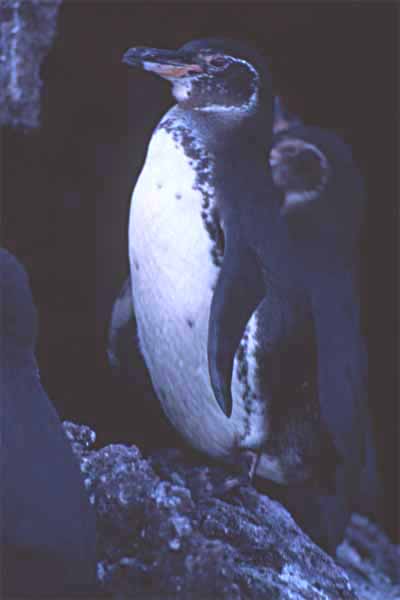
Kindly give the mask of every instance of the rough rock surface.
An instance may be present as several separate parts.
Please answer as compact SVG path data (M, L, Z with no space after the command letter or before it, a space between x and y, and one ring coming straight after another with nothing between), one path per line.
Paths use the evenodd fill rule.
M7 124L24 128L34 128L39 125L41 80L40 75L40 66L51 45L55 34L57 14L61 0L1 0L0 5L0 125Z
M89 428L65 422L64 428L80 461L90 499L96 508L98 520L98 577L105 589L118 598L230 599L321 600L400 600L400 553L375 526L362 517L354 515L345 540L338 550L338 562L334 561L308 539L281 505L250 487L245 487L222 498L213 495L227 474L222 467L200 465L188 462L179 450L166 450L144 459L137 447L115 444L96 450L91 449L96 436Z

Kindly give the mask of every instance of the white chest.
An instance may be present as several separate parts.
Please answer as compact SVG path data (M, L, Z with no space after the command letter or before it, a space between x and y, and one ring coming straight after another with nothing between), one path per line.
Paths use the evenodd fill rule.
M129 229L130 257L134 305L138 326L139 341L155 390L167 416L192 445L213 456L228 457L235 446L258 447L267 435L265 403L257 397L258 391L254 355L256 350L253 334L257 325L255 316L250 320L247 330L249 334L243 360L247 360L247 370L252 381L241 382L237 376L238 358L236 358L232 387L233 399L233 412L230 420L223 414L214 397L209 379L207 357L207 338L209 315L213 291L219 272L217 243L213 234L212 210L217 200L212 177L212 159L195 139L188 151L176 142L172 133L160 128L152 138L145 164L133 193Z

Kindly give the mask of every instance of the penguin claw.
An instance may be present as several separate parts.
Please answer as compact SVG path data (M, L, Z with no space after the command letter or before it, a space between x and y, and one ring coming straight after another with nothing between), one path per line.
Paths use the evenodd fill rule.
M260 455L250 450L242 450L239 455L237 468L238 466L239 474L235 476L229 476L222 482L214 487L213 492L214 496L221 497L238 488L252 485L259 458Z
M251 481L249 476L244 475L240 475L235 477L228 477L222 482L214 487L212 493L214 497L222 498L232 491L243 487L244 486L251 485Z

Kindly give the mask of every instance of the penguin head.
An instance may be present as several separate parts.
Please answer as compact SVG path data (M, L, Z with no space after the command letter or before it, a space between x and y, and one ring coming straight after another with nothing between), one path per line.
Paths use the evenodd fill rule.
M152 72L171 82L173 94L179 105L185 109L215 113L227 116L239 117L253 114L261 107L267 106L272 112L272 88L267 61L252 48L241 42L223 39L215 38L195 40L187 43L175 51L139 47L130 49L124 54L123 62L130 66L139 67Z
M288 225L291 237L305 251L316 259L321 255L324 261L328 251L333 256L351 255L358 241L363 219L365 191L361 175L353 160L351 150L335 133L314 127L300 125L281 132L275 138L270 154L270 163L273 180L282 193L281 213Z
M324 153L314 144L289 133L276 142L271 149L269 160L274 184L284 192L284 201L282 207L282 215L301 209L307 203L311 201L317 201L326 187L328 181L330 169L328 160Z

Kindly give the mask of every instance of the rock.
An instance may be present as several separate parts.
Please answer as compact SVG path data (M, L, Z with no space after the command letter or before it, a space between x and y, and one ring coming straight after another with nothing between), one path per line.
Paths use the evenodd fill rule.
M400 600L400 546L393 546L377 526L371 523L363 516L354 514L346 533L346 538L337 551L338 561L345 568L360 599L365 600Z
M29 2L20 0L2 0L0 4L0 125L17 126L28 129L39 126L41 81L40 74L40 66L50 47L55 34L57 14L61 0L30 0Z
M223 467L191 463L179 450L166 450L144 458L137 446L110 445L99 450L91 450L88 444L94 442L94 435L88 429L69 423L63 423L86 477L86 486L98 516L98 577L105 591L113 592L116 598L214 599L339 600L385 600L400 598L399 574L400 558L399 549L391 545L382 532L362 517L354 514L345 540L338 550L337 563L313 543L299 528L286 510L278 503L259 493L253 487L244 487L220 498L214 494L227 474Z
M15 257L0 247L0 433L1 444L0 461L0 527L1 597L57 598L62 592L72 598L74 594L91 594L96 588L96 516L85 491L78 462L67 439L58 415L41 382L35 355L38 325L37 311L33 301L27 272Z

